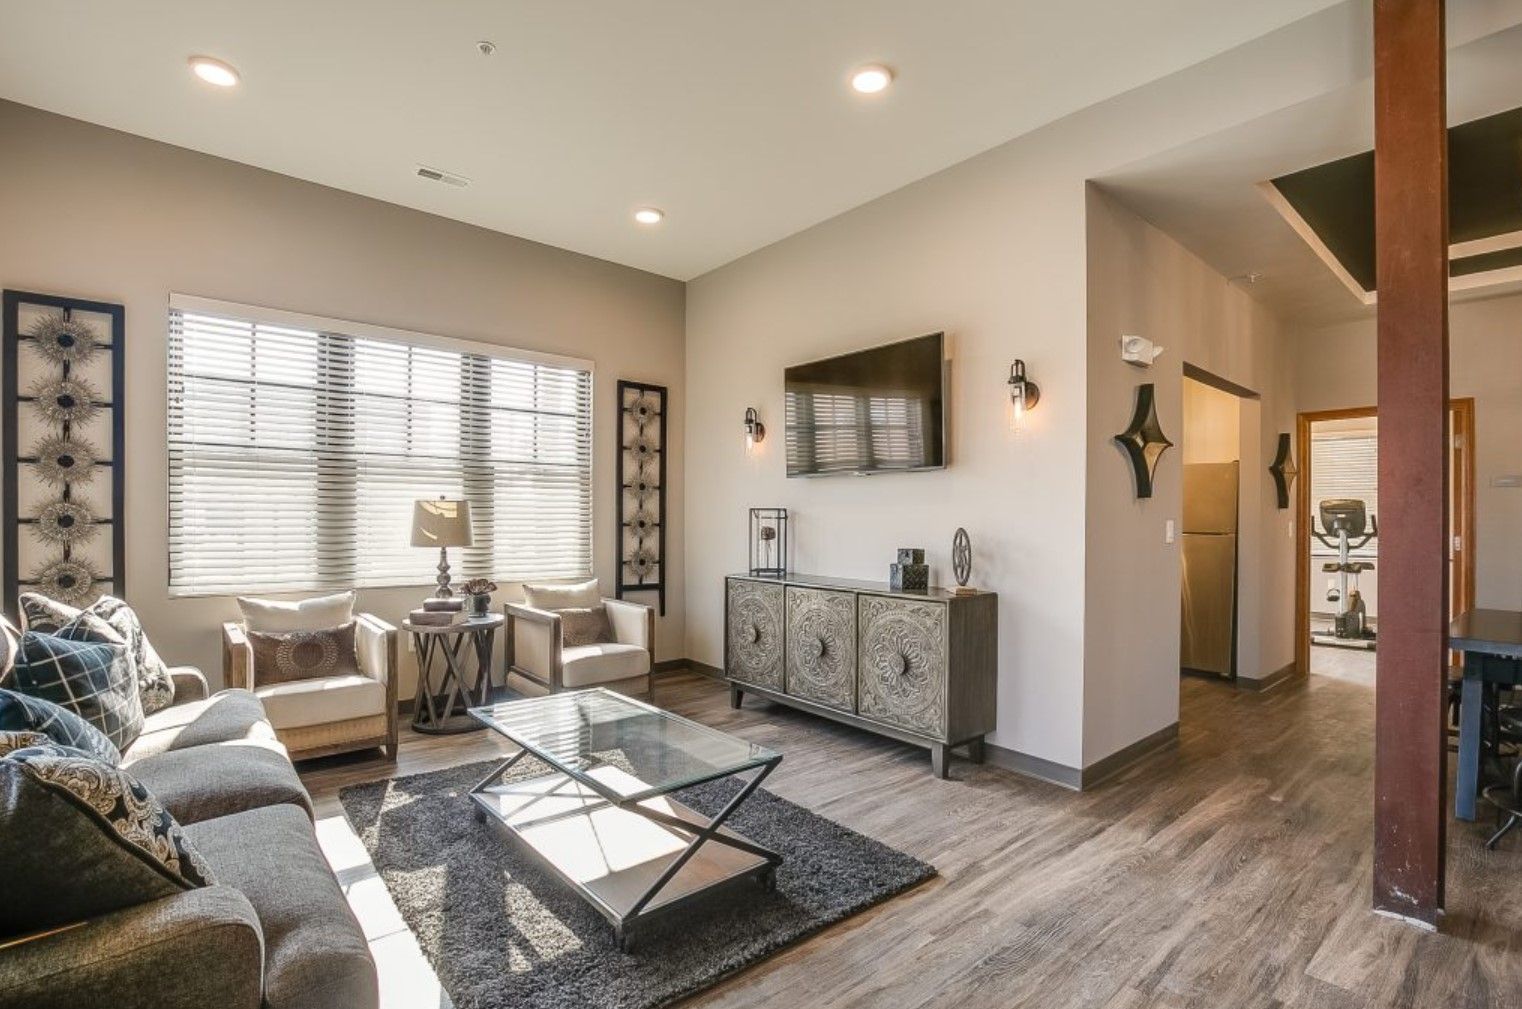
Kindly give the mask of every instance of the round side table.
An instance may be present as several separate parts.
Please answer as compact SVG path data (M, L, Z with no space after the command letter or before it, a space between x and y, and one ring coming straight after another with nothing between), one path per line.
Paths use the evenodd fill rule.
M412 724L414 731L431 734L452 734L483 729L485 725L468 715L467 708L487 704L491 680L491 660L497 632L506 622L503 614L493 614L448 625L415 624L409 620L402 621L402 630L411 634L417 659L418 679Z

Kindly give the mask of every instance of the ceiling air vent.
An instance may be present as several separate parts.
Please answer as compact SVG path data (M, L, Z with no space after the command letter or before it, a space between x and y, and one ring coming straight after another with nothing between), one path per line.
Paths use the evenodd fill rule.
M469 179L463 176L422 165L417 165L416 171L417 176L424 179L441 183L459 188L467 187L470 183Z

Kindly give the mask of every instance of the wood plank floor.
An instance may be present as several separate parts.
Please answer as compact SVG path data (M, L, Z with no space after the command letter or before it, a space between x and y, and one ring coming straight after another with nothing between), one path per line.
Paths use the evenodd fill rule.
M1077 794L988 767L955 762L952 782L933 779L925 752L759 701L731 712L721 683L683 673L660 682L658 704L782 751L786 758L767 786L775 793L936 864L941 876L917 890L828 930L688 1002L703 1007L819 1006L1158 1009L1522 1007L1522 836L1514 834L1494 853L1481 847L1490 823L1451 823L1447 914L1443 933L1429 934L1369 912L1373 694L1365 685L1316 676L1259 695L1191 677L1183 682L1180 743L1092 792ZM378 762L332 760L303 774L318 805L320 834L376 949L387 1006L448 1005L344 820L335 795L342 785L386 775ZM434 739L405 732L397 773L404 774L485 758L500 748L489 733Z

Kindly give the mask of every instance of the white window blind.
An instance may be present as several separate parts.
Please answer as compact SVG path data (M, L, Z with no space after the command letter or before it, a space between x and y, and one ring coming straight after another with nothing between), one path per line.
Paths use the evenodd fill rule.
M1320 501L1338 498L1358 499L1365 502L1366 511L1371 518L1378 516L1378 440L1375 432L1317 434L1312 437L1311 507L1316 529L1322 529L1319 510ZM1377 539L1361 549L1352 551L1354 556L1368 558L1377 555ZM1330 552L1324 544L1313 543L1313 553L1319 555Z
M168 391L170 591L182 595L429 584L437 555L409 545L412 502L441 494L470 500L475 545L450 551L455 577L511 580L589 577L592 551L591 372L587 365L370 327L175 297L169 313Z

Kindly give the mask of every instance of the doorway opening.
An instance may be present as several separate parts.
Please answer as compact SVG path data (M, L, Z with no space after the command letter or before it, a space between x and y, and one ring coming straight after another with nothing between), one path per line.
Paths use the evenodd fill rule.
M1374 407L1303 413L1297 423L1297 453L1301 470L1297 491L1297 595L1296 610L1297 664L1303 672L1373 686L1379 635L1380 566L1379 555L1378 416ZM1475 593L1472 544L1474 529L1474 400L1463 399L1450 401L1449 617L1469 607ZM1384 488L1386 495L1400 490Z
M1244 646L1243 585L1242 570L1252 571L1256 537L1243 534L1242 500L1254 501L1256 470L1243 473L1243 445L1255 443L1259 434L1257 395L1187 366L1183 383L1183 473L1180 542L1181 583L1180 668L1182 673L1235 681L1239 667L1239 653Z

